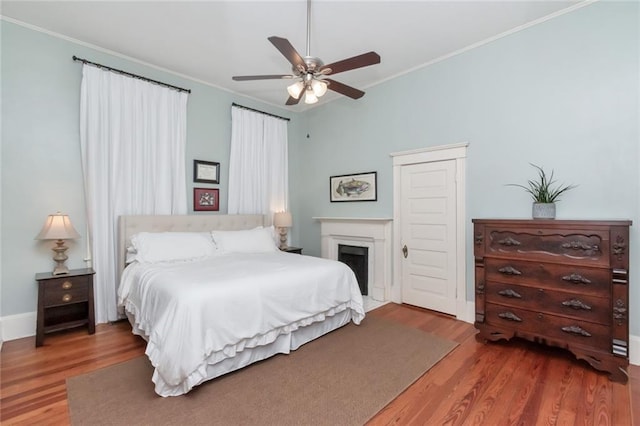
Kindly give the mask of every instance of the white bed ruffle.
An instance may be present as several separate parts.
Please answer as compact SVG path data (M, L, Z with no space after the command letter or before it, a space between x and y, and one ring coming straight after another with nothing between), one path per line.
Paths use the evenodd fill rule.
M278 354L286 354L315 339L347 324L352 320L352 310L345 310L327 318L323 321L300 327L288 333L278 335L272 343L252 348L246 348L235 356L215 362L210 358L218 358L213 353L209 359L204 360L197 370L181 383L175 386L168 385L155 370L152 379L155 386L155 392L159 395L166 397L183 395L196 386L202 383ZM146 335L134 325L133 332L148 340ZM135 324L135 318L132 314L126 313L131 325Z

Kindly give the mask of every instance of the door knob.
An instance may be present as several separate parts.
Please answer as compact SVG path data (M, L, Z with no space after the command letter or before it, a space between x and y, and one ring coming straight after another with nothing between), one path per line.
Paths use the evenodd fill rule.
M408 249L406 245L404 245L402 249L402 251L404 258L407 258L408 254Z

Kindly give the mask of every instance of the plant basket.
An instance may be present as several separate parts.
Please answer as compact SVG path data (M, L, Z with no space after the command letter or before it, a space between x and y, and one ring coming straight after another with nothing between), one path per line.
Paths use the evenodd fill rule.
M556 207L555 203L536 203L534 202L532 206L532 219L555 219L556 211Z

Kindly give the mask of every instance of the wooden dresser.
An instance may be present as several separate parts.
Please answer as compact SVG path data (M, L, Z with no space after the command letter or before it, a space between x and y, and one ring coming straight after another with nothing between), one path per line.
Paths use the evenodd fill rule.
M627 383L629 335L628 321L629 267L629 227L632 221L505 220L474 219L475 299L477 338L483 341L519 337L545 344L565 348L597 369L608 372L611 380Z

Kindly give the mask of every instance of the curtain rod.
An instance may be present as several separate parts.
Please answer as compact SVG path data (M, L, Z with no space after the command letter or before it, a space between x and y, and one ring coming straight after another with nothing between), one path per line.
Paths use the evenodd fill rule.
M72 60L81 62L85 64L89 64L97 67L103 69L145 81L173 89L184 92L191 93L191 89L186 89L176 86L165 83L145 77L114 68L101 64L97 63L81 58L77 57L74 55Z
M266 112L252 108L241 105L234 102L233 104L231 105L239 108L248 110L259 113L269 116L287 121L290 121L290 118L288 118L280 116Z

